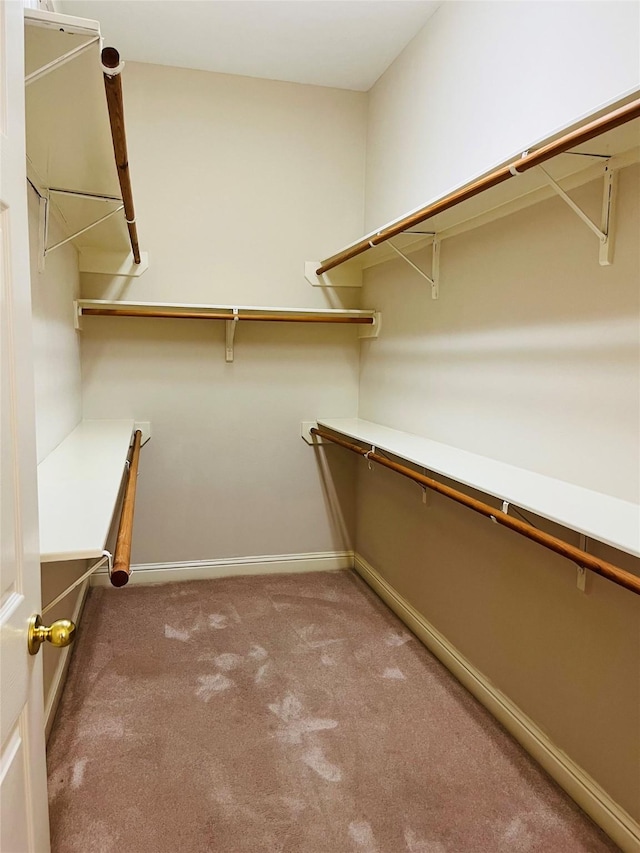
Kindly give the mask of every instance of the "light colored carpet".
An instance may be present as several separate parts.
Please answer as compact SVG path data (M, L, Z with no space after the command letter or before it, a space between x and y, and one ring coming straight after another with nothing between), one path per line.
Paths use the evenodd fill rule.
M66 687L49 744L49 783L53 853L178 853L468 853L559 853L612 851L617 849L474 699L406 629L354 573L331 573L234 578L112 590L94 589L89 596Z

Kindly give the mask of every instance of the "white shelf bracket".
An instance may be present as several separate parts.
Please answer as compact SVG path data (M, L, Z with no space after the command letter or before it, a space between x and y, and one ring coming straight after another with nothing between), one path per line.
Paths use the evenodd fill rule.
M584 566L577 565L577 588L583 593L587 594L587 570ZM588 542L585 534L580 534L579 539L579 546L581 550L586 551L588 550Z
M97 43L101 42L101 36L95 36L88 41L72 49L36 70L25 77L25 86L28 86L37 80L80 55Z
M606 240L600 243L600 250L599 261L600 265L610 265L613 260L614 230L615 225L614 220L615 204L617 192L618 178L618 170L606 165L604 177L604 186L602 210L601 225L601 229L606 236Z
M66 238L62 240L50 247L44 249L45 256L81 235L100 224L124 209L124 205L121 204L112 211Z
M358 338L378 338L380 334L382 321L382 312L374 312L374 320L372 324L363 325L359 326Z
M73 301L74 316L74 328L79 331L83 330L82 329L82 308L77 299Z
M569 196L549 174L542 166L538 166L546 181L553 189L599 239L600 245L599 261L600 265L610 265L612 256L612 211L616 184L614 171L606 167L602 211L602 224L599 228Z
M48 239L49 217L49 198L44 195L39 195L39 216L38 249L38 272L43 274L45 267L46 246Z
M434 235L432 246L432 264L431 277L419 267L403 252L388 239L387 244L420 275L431 285L431 295L434 300L439 299L439 278L440 256L440 240Z
M239 320L238 313L238 309L233 308L233 319L225 321L226 330L225 345L225 361L228 363L233 363L234 359L234 341L237 324Z
M45 606L41 615L43 616L70 593L100 568L107 564L109 575L111 574L113 563L111 552L105 550L99 560L91 566L91 568L75 581L54 599Z

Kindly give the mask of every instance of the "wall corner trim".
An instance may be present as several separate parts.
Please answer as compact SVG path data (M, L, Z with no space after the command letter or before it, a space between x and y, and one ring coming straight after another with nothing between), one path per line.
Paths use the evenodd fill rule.
M280 555L267 555L210 560L140 564L132 566L129 584L153 584L249 575L316 572L350 569L354 567L354 551L331 551ZM91 576L91 586L110 587L109 577L106 571L100 571ZM122 594L126 595L126 589Z
M565 753L557 747L529 717L479 671L360 555L355 553L355 570L423 643L452 673L496 718L569 795L610 837L626 853L640 853L640 825L620 806L578 765Z

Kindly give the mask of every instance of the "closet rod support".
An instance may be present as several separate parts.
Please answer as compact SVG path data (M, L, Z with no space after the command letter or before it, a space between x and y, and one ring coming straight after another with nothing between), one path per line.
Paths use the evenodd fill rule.
M390 240L387 241L390 247L404 260L422 277L431 285L431 295L434 300L439 299L439 268L440 246L440 241L434 233L432 245L432 268L430 276L419 267L403 252Z
M39 219L38 242L38 272L43 274L45 267L46 246L48 241L49 215L49 199L47 196L39 195Z
M42 617L71 592L80 585L100 568L104 566L105 561L110 575L113 562L112 554L109 551L105 550L100 558L80 577L69 586L46 606L42 611Z
M234 341L237 324L239 320L238 309L234 307L233 312L233 319L225 321L226 330L225 341L225 359L226 363L233 363L234 359Z
M95 36L88 41L80 45L65 53L31 73L25 77L25 86L28 86L42 77L54 70L79 56L101 40L101 36Z
M78 237L105 221L117 213L123 210L124 205L120 204L117 208L85 227L79 230L73 234L50 247L45 248L45 255L46 255Z
M76 191L59 188L49 187L47 191L51 194L63 195L86 200L116 203L122 203L122 198L115 196Z
M600 265L610 265L612 258L612 239L612 214L616 183L615 178L615 172L608 167L605 168L604 179L604 189L601 222L601 227L597 226L587 215L569 196L540 164L537 169L543 174L546 181L552 188L598 238L600 243L599 261Z

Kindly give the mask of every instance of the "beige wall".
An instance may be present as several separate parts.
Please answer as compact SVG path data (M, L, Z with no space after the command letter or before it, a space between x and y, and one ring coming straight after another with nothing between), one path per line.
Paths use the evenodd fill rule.
M351 547L353 485L344 469L343 517L335 518L325 496L313 451L299 438L300 423L326 411L342 417L356 415L359 349L356 329L274 324L239 324L233 365L224 362L224 323L86 319L82 336L84 417L131 417L152 422L153 439L142 451L132 561L148 563L341 550ZM357 305L360 292L349 289L337 295L313 288L303 278L304 263L363 230L365 94L130 63L124 83L131 168L142 249L150 251L150 271L129 283L92 275L83 281L84 296L227 304L316 307Z
M597 239L557 197L442 243L439 301L431 301L429 286L400 260L368 270L362 299L384 313L381 340L362 343L359 416L632 501L640 499L640 339L639 166L621 172L614 265L599 267ZM578 591L574 565L434 494L424 507L420 489L387 471L358 465L357 550L456 647L636 819L640 818L640 660L638 596L591 576L587 596ZM631 4L446 3L370 93L367 183L367 223L370 228L419 204L633 86L638 86L638 7ZM597 221L603 192L600 181L571 192L574 199ZM640 572L640 561L591 542L588 548L631 571ZM429 249L412 257L428 267ZM576 533L553 530L577 544Z
M609 269L597 265L597 240L561 201L555 199L442 243L440 301L432 302L428 286L411 270L393 262L368 274L364 297L383 310L385 331L376 348L363 343L359 416L629 500L639 499L640 371L640 254L636 237L640 228L640 166L621 172L615 262ZM640 597L591 575L588 596L577 590L575 565L434 494L425 508L419 488L387 472L359 466L356 550L455 646L635 818L640 818ZM640 561L590 541L589 551L640 575ZM600 183L577 190L573 197L592 210L601 191ZM533 523L579 546L578 536L533 517Z

